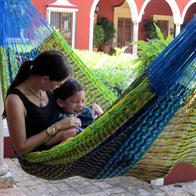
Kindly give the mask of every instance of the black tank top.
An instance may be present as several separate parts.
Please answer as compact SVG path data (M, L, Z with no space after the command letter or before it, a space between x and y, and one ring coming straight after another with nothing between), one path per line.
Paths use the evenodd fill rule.
M31 102L22 92L17 89L13 89L9 94L15 94L19 96L23 103L25 108L26 108L27 114L25 119L26 131L26 137L28 138L38 133L39 133L47 128L51 125L53 114L55 110L55 102L53 96L51 92L47 92L48 98L48 103L46 106L42 107L40 107Z

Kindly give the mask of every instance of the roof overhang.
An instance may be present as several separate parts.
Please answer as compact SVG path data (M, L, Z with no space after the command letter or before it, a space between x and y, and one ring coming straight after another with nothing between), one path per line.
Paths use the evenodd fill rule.
M55 2L48 5L49 6L65 6L68 7L66 6L71 7L76 7L76 6L72 4L67 0L59 0L55 1Z

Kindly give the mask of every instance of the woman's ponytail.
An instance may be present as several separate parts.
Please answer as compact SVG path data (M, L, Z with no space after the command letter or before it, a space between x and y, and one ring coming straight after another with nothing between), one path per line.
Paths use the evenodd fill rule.
M29 77L31 70L31 66L33 66L33 61L26 61L24 62L23 62L19 69L15 78L9 87L7 91L7 96L9 95L10 91L23 82ZM6 117L6 113L5 108L2 115L3 119L4 118Z
M7 94L8 95L10 91L23 82L29 77L31 70L31 66L33 66L33 61L27 61L23 62L19 69L17 74L15 78L12 83L8 89Z

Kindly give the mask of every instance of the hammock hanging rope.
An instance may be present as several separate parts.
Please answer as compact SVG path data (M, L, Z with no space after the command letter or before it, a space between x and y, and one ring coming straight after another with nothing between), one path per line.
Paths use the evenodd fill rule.
M165 176L177 163L184 162L188 162L196 166L196 162L195 101L196 96L195 92L196 50L196 17L185 28L172 42L127 89L118 99L99 81L94 78L92 74L58 33L49 26L32 5L29 0L0 0L0 5L2 8L0 11L0 65L2 88L4 96L9 84L14 77L18 68L23 60L34 58L43 51L54 48L63 51L72 65L74 72L74 77L78 79L84 84L87 95L87 103L98 102L103 108L107 109L105 113L81 133L72 140L56 146L49 150L38 152L33 152L19 158L20 164L25 171L31 174L47 179L60 179L77 175L96 179L124 175L130 175L142 179L149 180Z

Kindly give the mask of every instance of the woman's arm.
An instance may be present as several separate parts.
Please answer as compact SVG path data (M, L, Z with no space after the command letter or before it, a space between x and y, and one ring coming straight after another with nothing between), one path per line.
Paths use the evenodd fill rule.
M26 114L26 110L21 100L17 95L11 94L7 97L6 102L6 108L7 120L10 136L15 147L16 151L18 155L23 155L27 153L32 151L32 150L45 143L52 137L48 135L46 129L41 132L27 139L26 136L25 118ZM52 127L55 127L56 131L60 131L62 129L72 127L72 128L76 128L81 126L81 123L79 119L75 117L68 117L52 125Z
M21 100L17 95L11 94L7 97L6 102L6 108L7 120L10 136L17 152L20 155L26 154L42 144L49 139L49 137L45 131L40 132L40 133L33 136L28 139L26 139L26 134L25 121L26 111L24 106Z

